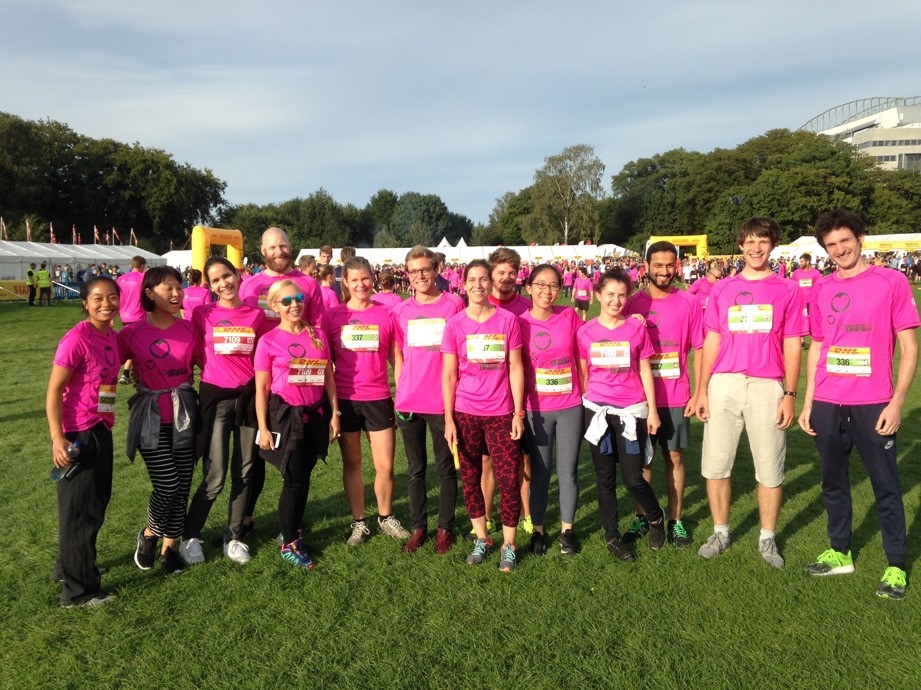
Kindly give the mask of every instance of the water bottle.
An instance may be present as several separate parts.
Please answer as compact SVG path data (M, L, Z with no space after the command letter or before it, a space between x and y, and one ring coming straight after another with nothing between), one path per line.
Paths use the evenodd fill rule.
M68 446L66 451L71 461L70 465L63 467L53 467L50 473L50 478L56 482L62 479L68 479L76 473L79 468L79 464L76 460L80 453L82 446L81 441L75 441Z

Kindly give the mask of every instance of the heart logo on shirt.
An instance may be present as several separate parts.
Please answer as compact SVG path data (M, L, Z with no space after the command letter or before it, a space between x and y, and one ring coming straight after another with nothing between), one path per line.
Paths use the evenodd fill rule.
M850 298L848 294L843 292L839 292L831 299L831 306L832 310L839 313L847 310L850 305Z
M532 339L532 343L535 348L542 351L550 347L552 340L550 334L545 331L536 332Z
M300 343L293 343L288 346L287 350L290 355L295 358L303 358L306 353L305 347Z
M753 294L747 291L738 293L735 299L735 305L746 305L753 304L754 298Z
M231 321L227 319L222 319L215 324L216 327L232 327L233 325Z
M111 346L106 345L104 348L104 358L107 364L111 366L115 364L116 359L114 351Z
M157 339L150 345L149 350L150 355L158 359L164 359L170 352L170 347L168 342L162 339Z

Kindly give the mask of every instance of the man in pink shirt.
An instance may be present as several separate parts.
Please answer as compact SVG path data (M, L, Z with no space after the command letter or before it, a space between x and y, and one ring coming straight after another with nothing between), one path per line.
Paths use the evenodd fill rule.
M120 292L121 298L119 312L119 317L124 326L145 319L146 313L141 305L141 286L146 268L146 259L141 256L134 256L131 260L131 270L116 279ZM131 384L131 359L125 362L123 372L118 382L122 384Z
M915 330L921 323L910 285L904 275L892 269L868 265L861 252L866 230L863 220L851 212L840 210L823 214L818 220L815 236L837 266L837 271L814 284L810 314L811 345L808 353L805 400L798 424L814 438L822 466L822 495L828 516L827 527L830 545L806 570L816 577L853 573L852 539L852 511L848 465L851 452L856 447L873 487L888 565L876 592L879 597L902 600L906 585L906 525L897 458L896 433L901 426L902 409L916 370L918 351ZM894 389L892 382L893 353L897 341L901 355Z
M457 475L451 451L445 438L444 403L442 396L432 395L433 382L440 382L442 375L441 341L447 321L464 309L463 301L455 295L440 290L435 281L438 261L435 254L425 246L417 245L406 255L406 269L414 291L414 296L396 305L392 311L397 345L394 358L395 410L407 460L407 483L411 523L411 537L403 546L404 552L413 553L428 540L427 468L426 427L430 430L435 465L440 479L439 510L435 551L439 554L449 553L455 541L454 526L457 497Z
M286 233L278 227L270 227L263 233L261 249L265 262L265 269L241 284L239 295L244 303L263 308L267 318L272 325L277 325L280 316L269 308L266 302L268 291L272 284L280 280L289 279L295 282L301 290L304 298L304 315L303 320L316 328L320 327L322 316L324 311L323 302L318 283L312 278L293 268L293 254L291 245Z
M796 395L800 363L800 338L808 328L799 288L771 271L769 254L779 241L782 230L773 218L753 218L742 225L737 238L745 264L741 273L714 285L705 318L706 333L695 405L697 417L705 423L701 465L715 530L698 552L704 558L714 558L730 547L729 520L731 493L730 478L742 429L746 429L754 461L761 528L758 548L763 559L773 567L781 568L785 563L776 545L775 530L781 505L786 448L786 431L795 419L794 399Z
M679 270L678 249L671 242L659 241L647 247L646 260L649 281L646 289L632 294L625 308L625 315L638 314L643 315L655 354L650 359L655 395L661 426L654 440L661 446L665 469L665 480L668 499L668 521L666 536L676 546L685 547L693 543L681 521L686 480L684 459L690 440L690 418L694 409L688 366L688 353L694 349L695 379L698 379L704 335L702 310L696 299L673 285ZM649 530L649 524L637 505L638 515L621 540L627 543L635 542ZM649 484L652 480L651 467L647 466L643 474Z
M715 260L710 266L705 276L695 281L688 287L687 292L696 297L703 311L707 308L709 297L713 287L722 276L722 268Z
M808 253L804 253L799 259L799 267L791 273L791 277L797 284L802 294L804 303L808 312L811 301L811 296L814 285L822 276L820 272L812 266L812 256ZM803 345L803 349L807 348L804 340Z

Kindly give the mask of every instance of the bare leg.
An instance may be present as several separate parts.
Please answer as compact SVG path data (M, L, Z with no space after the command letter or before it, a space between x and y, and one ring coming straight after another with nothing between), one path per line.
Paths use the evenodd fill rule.
M349 507L353 517L356 520L365 518L364 486L361 471L361 449L360 432L341 433L340 440L340 447L343 463L343 485Z

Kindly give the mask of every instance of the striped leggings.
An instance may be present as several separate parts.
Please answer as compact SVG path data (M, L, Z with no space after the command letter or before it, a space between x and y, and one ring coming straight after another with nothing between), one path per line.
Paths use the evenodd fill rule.
M183 535L186 518L186 508L191 485L195 462L195 446L180 450L174 450L172 441L173 433L172 423L160 426L157 448L140 448L140 453L146 465L153 488L148 504L147 527L152 533L160 537L179 538Z

